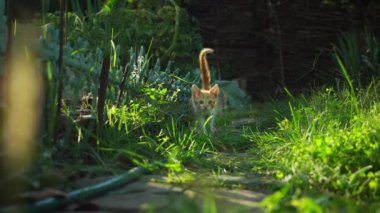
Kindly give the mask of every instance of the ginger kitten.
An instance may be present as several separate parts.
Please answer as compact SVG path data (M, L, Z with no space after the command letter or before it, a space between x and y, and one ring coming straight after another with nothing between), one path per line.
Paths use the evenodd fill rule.
M208 126L213 134L216 131L215 124L215 118L217 114L218 110L218 100L219 88L218 83L211 87L210 80L210 73L206 56L209 53L213 53L213 50L209 48L205 48L201 50L199 55L200 69L200 74L202 85L201 90L197 85L193 84L192 87L192 92L191 101L192 107L198 123L199 128L206 132L206 126ZM205 126L205 121L208 121L207 125Z

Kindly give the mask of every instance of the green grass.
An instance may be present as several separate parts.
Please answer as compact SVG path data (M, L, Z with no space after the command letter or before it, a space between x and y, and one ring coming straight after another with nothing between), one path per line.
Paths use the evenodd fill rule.
M288 112L277 114L277 128L261 132L253 130L247 131L246 137L254 143L254 147L250 151L260 156L256 161L255 170L259 172L266 172L275 175L289 185L266 200L263 204L270 209L294 208L301 210L305 202L311 205L334 209L337 205L343 207L350 203L347 208L354 208L358 206L369 206L380 198L380 154L379 150L380 140L380 101L377 91L379 85L374 83L365 90L361 90L352 95L351 89L343 89L336 91L329 87L325 91L315 92L310 96L293 99L288 106ZM353 104L352 100L356 100Z
M360 39L354 34L342 38L334 55L335 60L342 79L347 83L342 86L332 87L322 90L317 90L307 96L293 97L289 92L289 99L286 107L283 102L275 101L266 107L277 114L257 115L272 124L276 123L276 128L268 127L265 123L250 128L245 135L253 144L250 152L254 156L252 169L259 173L270 174L281 180L284 184L283 188L268 196L261 205L269 211L296 211L305 212L344 211L355 212L362 208L372 212L380 210L380 206L377 201L380 197L380 149L380 99L378 93L380 84L376 72L376 67L379 61L377 55L379 47L376 39L371 33L367 32Z
M376 202L380 199L380 101L378 80L374 80L379 69L379 44L372 34L367 33L363 43L359 43L362 37L355 34L346 36L340 41L335 56L337 67L347 87L326 88L304 96L294 97L289 93L288 99L270 101L266 103L254 103L250 109L244 112L228 111L221 113L217 119L218 133L211 135L199 133L193 128L194 122L189 109L190 85L198 82L196 55L201 45L191 23L183 22L188 15L180 16L177 6L163 8L151 14L144 10L133 10L114 6L113 13L98 13L94 11L87 15L70 13L68 19L70 27L69 38L70 43L65 51L67 69L64 78L64 115L56 117L57 93L55 89L57 82L55 59L49 58L44 71L47 81L41 132L36 142L38 146L35 162L30 171L17 171L15 182L1 182L5 185L24 183L29 189L38 190L48 187L63 188L71 187L75 181L84 177L93 177L118 174L137 165L146 165L154 161L164 162L164 168L161 173L168 176L171 183L185 184L195 182L198 175L217 177L221 175L239 175L258 174L279 179L283 184L257 184L258 186L237 186L257 190L274 191L261 204L268 211L292 211L309 212L338 211L356 211L363 208L371 210L380 209ZM109 76L103 127L96 130L96 118L85 123L76 123L80 109L89 115L96 116L96 104L101 62L109 54L112 64ZM58 31L46 28L46 34L51 34L52 42L40 48L46 50L58 41ZM204 212L216 212L216 203L207 197L203 208ZM170 26L163 27L155 22L156 18L181 26L178 30ZM167 63L165 69L160 64L159 58L175 59L181 63ZM58 17L53 14L43 14L45 22L56 22ZM90 93L93 97L90 103L83 104L81 99ZM138 22L127 22L121 17L136 17ZM147 51L135 48L141 43L149 47ZM236 84L226 85L233 92L238 92ZM190 48L174 45L181 41ZM99 48L99 41L105 41L103 45ZM171 39L170 35L180 33ZM224 182L217 185L225 187Z

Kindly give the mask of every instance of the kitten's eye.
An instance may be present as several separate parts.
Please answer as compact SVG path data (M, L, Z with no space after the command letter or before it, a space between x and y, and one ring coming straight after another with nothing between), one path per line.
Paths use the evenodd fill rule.
M214 102L210 100L209 102L208 100L208 104L212 105L213 103L214 105Z
M198 102L200 103L198 104L204 104L204 101L202 100Z

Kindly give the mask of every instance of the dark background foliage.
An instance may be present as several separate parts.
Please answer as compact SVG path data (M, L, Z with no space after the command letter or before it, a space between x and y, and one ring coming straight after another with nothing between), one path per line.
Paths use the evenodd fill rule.
M269 210L282 207L307 212L327 206L327 211L350 210L355 212L355 206L378 204L380 190L379 151L380 126L379 111L380 42L378 42L380 1L323 0L318 1L300 0L205 0L59 0L7 0L7 32L4 25L0 35L8 46L3 59L20 64L20 60L9 60L16 56L24 56L26 61L33 61L28 57L36 55L43 64L42 73L45 90L37 94L46 98L42 105L41 126L36 136L38 156L28 172L23 164L12 166L12 160L6 160L4 189L7 204L13 204L23 190L49 188L52 181L43 181L51 172L59 176L56 186L62 186L83 178L117 174L136 165L143 165L156 160L162 160L168 175L195 170L204 171L209 170L213 177L228 174L257 173L275 177L289 184L264 200L262 205ZM228 100L226 113L220 113L217 121L218 135L203 134L192 127L196 120L188 110L191 84L199 83L198 54L202 46L214 48L216 53L209 56L213 76ZM0 96L0 115L13 122L6 121L0 132L0 138L14 138L8 132L15 135L30 127L27 122L19 122L20 113L38 114L30 110L35 102L9 105L13 112L4 107ZM24 100L35 94L21 87L25 84L10 80L10 85L0 72L0 86L5 82L4 91L18 85L18 93L5 93L5 100ZM40 44L30 49L22 45L24 35ZM254 98L251 106L245 107L250 100L238 87L237 82L224 79L239 79L240 86ZM275 98L269 103L257 103L259 99L283 95L284 91L288 97L284 100ZM32 21L37 24L35 40L29 28L19 23ZM15 174L21 179L29 180L24 189L12 181ZM58 11L57 2L68 3L69 13L63 3ZM9 73L25 68L9 67ZM21 124L15 132L11 127L13 123ZM241 157L236 158L222 158L224 154ZM9 156L25 156L16 151ZM265 186L265 191L278 188ZM220 162L209 159L214 155ZM0 21L5 22L5 16L0 16ZM15 49L10 44L23 47ZM342 199L342 204L334 203Z
M247 92L254 96L275 95L279 88L285 86L291 89L299 90L331 83L336 76L336 72L330 69L334 64L331 54L332 46L343 33L357 30L362 31L366 25L379 36L380 6L378 1L365 1L321 0L317 1L301 0L284 1L274 0L194 0L190 8L191 13L199 20L200 31L206 46L216 49L217 56L212 64L217 64L223 78L229 79L238 78L245 78L247 82Z
M320 0L316 1L294 0L290 1L270 0L182 0L175 2L189 13L189 18L194 18L198 21L199 31L206 46L216 49L216 54L210 57L210 64L220 71L222 79L230 79L241 78L247 81L247 93L257 98L269 95L277 95L281 88L286 87L293 90L301 90L319 86L333 82L337 72L332 69L334 62L331 56L332 44L337 42L344 32L361 31L367 26L375 35L379 35L380 29L378 24L380 20L380 2L372 0ZM33 1L17 0L10 4L13 15L21 21L26 20L35 11L39 12L43 1ZM165 1L132 1L134 6L149 9L159 8ZM181 49L180 61L196 63L196 49L200 47L188 49L189 53ZM54 2L49 4L49 10L56 11L58 7ZM116 5L124 1L109 1ZM84 8L87 4L85 0L80 2ZM69 0L69 11L72 7ZM179 42L178 47L182 47Z

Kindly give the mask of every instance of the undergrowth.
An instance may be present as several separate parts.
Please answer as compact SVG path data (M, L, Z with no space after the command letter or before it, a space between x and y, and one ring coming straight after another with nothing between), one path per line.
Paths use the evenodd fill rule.
M174 1L168 0L149 7L151 1L111 1L96 10L70 12L67 18L69 25L68 41L63 49L65 69L62 75L63 87L63 100L57 100L58 66L58 31L54 25L59 23L57 14L45 14L44 29L45 36L41 40L40 52L44 65L42 72L46 81L46 89L41 131L37 138L38 152L32 171L16 171L22 180L30 174L27 187L40 189L52 185L70 185L66 179L73 181L83 177L116 174L137 165L146 165L154 161L161 161L165 168L165 174L183 174L193 180L189 170L206 168L207 172L217 175L251 169L255 172L277 176L285 185L262 202L262 206L270 211L298 210L302 212L322 212L326 209L334 211L380 208L376 201L380 200L380 103L378 74L379 64L379 42L368 32L362 46L355 42L356 34L345 37L341 40L334 56L345 84L314 92L310 95L297 97L289 96L289 100L275 101L265 104L257 104L248 112L226 112L218 117L218 133L214 135L203 134L194 129L188 102L191 84L199 82L196 57L200 47L200 40L187 15ZM102 65L107 57L110 61L106 90L104 114L97 116ZM218 84L239 101L229 103L243 110L243 103L251 101L238 88L238 84L220 80ZM244 154L226 163L224 159L208 160L220 153L227 154ZM62 113L55 117L57 101L62 101L63 106ZM186 178L177 178L184 183Z
M357 90L353 95L351 88L327 88L323 90L314 92L307 96L294 97L290 95L289 100L279 101L275 100L261 105L255 105L255 109L245 116L254 117L254 122L249 125L244 135L246 140L238 146L244 152L246 148L250 149L249 156L252 162L248 164L253 171L257 173L276 176L283 183L284 187L265 199L261 206L270 211L292 211L297 210L302 212L347 211L356 211L363 208L370 211L378 210L380 168L379 167L379 148L380 130L379 125L380 107L380 100L378 94L379 85L378 81L374 81L365 89ZM218 165L222 168L227 168L227 165ZM247 147L247 140L251 141ZM240 162L234 162L235 166ZM231 113L229 117L234 117Z
M377 92L380 85L375 81L367 89L358 91L356 94L352 94L350 89L345 88L338 90L331 88L319 92L315 92L309 97L292 98L289 102L288 109L277 115L277 128L262 132L250 130L246 132L246 137L256 144L250 151L260 156L255 159L254 171L273 174L287 185L281 190L264 200L263 205L270 210L290 209L295 208L302 211L313 211L313 207L320 212L324 209L336 210L340 209L351 210L364 206L370 208L379 199L380 193L379 141L380 137L380 100ZM357 106L352 106L353 97L356 101Z
M306 96L294 97L289 93L288 107L284 107L283 102L274 101L271 106L272 110L277 113L270 119L277 124L276 128L261 131L257 128L251 128L246 133L245 137L254 143L251 153L258 156L254 160L253 170L260 173L272 174L284 183L284 187L262 201L263 207L270 211L292 211L297 210L301 212L346 211L354 212L364 208L369 211L375 211L380 208L378 201L380 197L380 141L380 99L378 92L380 84L378 78L379 51L380 47L376 39L368 30L362 34L352 33L345 36L340 40L334 56L341 77L345 82L339 84L335 87L328 87L323 90L315 91Z
M44 109L39 124L41 128L35 140L36 152L34 162L31 167L1 175L1 189L14 182L23 182L27 190L40 190L46 187L61 187L70 185L79 178L118 174L137 165L145 165L154 161L162 161L168 172L179 172L183 170L183 165L192 159L214 151L216 147L211 143L210 136L196 133L189 124L191 120L187 103L191 85L196 79L188 73L197 71L195 63L200 46L200 40L185 10L181 9L175 1L164 1L150 4L145 1L119 1L127 5L121 7L107 4L97 8L91 7L91 1L87 1L87 11L77 8L75 12L68 12L67 42L63 47L63 67L61 74L58 67L59 53L59 13L43 14L42 27L43 31L39 44L29 48L40 53L38 60L42 62L38 70L44 77L45 82L44 100L40 107ZM104 113L99 115L100 83L105 83ZM9 189L8 199L4 201L8 204L18 201L18 191ZM108 58L109 60L108 75L106 80L100 78ZM59 80L62 84L62 100L57 100ZM62 110L57 114L57 102L62 102ZM174 64L173 59L183 62ZM7 134L1 131L2 136Z

